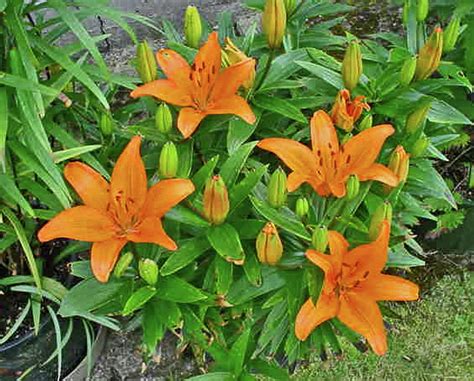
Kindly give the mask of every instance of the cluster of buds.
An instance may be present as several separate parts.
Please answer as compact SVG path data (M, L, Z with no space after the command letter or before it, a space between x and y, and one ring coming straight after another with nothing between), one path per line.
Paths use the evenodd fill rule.
M422 80L430 77L433 72L435 72L439 65L443 48L443 33L441 28L437 27L433 32L424 46L420 49L415 72L415 80Z
M282 256L283 252L283 246L276 227L272 222L268 222L260 232L257 237L256 242L256 249L258 258L260 262L266 264L270 265L274 265L278 263Z
M280 167L274 171L270 178L267 195L267 200L270 205L275 208L280 208L285 204L287 196L287 177L284 171Z
M200 15L197 8L194 6L188 6L185 12L184 31L186 42L188 46L196 49L199 48L200 41L202 36L202 27Z
M142 82L144 83L148 83L155 80L157 77L157 65L155 57L152 50L146 41L140 42L137 47L136 58L137 63L136 68Z
M373 214L370 222L369 231L369 237L372 241L376 239L379 235L382 223L385 220L391 222L392 218L392 207L389 201L385 201L379 205Z
M177 149L173 142L169 141L170 142L165 143L160 154L159 163L159 171L160 177L165 178L175 178L177 173L179 161Z
M250 58L236 46L229 37L226 37L225 42L225 47L223 51L223 64L225 67L239 63L245 61ZM249 78L242 85L244 89L249 90L252 86L255 80L256 73L254 68Z
M284 0L267 0L264 9L262 17L262 22L263 30L266 36L268 46L272 49L278 49L282 44L286 29L287 16L285 3Z
M370 110L370 106L364 101L365 97L363 96L358 96L351 100L350 92L346 89L339 91L331 111L331 118L336 126L348 132L352 131L354 125L360 117L363 109Z
M356 87L363 72L362 56L361 53L359 43L357 40L350 41L345 53L342 64L342 77L345 88L351 91Z
M219 175L215 175L208 180L205 186L203 197L203 213L205 218L211 223L215 225L218 225L224 222L228 214L230 207L227 188L223 180Z

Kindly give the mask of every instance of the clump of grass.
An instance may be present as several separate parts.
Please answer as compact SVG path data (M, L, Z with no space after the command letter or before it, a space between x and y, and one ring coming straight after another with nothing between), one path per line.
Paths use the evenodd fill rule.
M309 366L298 371L292 379L297 380L425 380L429 379L458 380L472 379L474 372L473 359L474 329L472 323L474 284L471 273L467 273L460 276L447 276L441 279L433 289L418 302L393 304L389 306L397 317L388 319L392 326L389 335L389 353L381 358L370 352L361 353L348 342L342 342L344 352L343 359L331 355L327 361L321 362L317 356Z

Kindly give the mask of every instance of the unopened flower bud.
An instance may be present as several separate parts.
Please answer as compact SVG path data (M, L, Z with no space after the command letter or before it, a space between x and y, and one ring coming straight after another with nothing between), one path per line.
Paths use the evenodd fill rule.
M403 25L407 26L408 25L408 21L410 8L410 0L405 0L404 3L403 11L402 15L402 19Z
M433 32L424 46L420 49L418 57L417 64L415 72L415 80L422 80L430 77L433 72L435 72L439 65L443 48L443 32L441 28L437 27Z
M204 215L207 220L213 224L218 225L225 221L230 208L227 189L225 183L219 175L216 175L207 181L203 196L203 201Z
M337 95L331 111L331 118L336 126L348 132L352 130L355 124L362 114L363 109L370 110L370 106L365 101L365 96L357 96L353 99L351 99L351 95L347 88L339 91Z
M417 0L417 7L416 14L416 18L418 22L421 22L425 20L428 14L429 8L429 0Z
M158 277L158 266L155 261L152 260L147 258L148 259L144 259L140 260L138 265L139 269L139 274L142 279L150 285L153 286L157 283Z
M408 115L406 122L406 130L408 134L414 134L423 125L431 106L431 102L425 103Z
M362 120L359 125L359 130L362 131L363 131L372 127L373 123L373 118L372 114L367 114Z
M266 37L268 46L272 49L275 49L280 47L282 43L286 28L286 20L287 18L285 5L284 0L266 0L266 1L262 17L263 30Z
M409 159L410 155L406 152L403 146L399 145L395 149L392 153L388 166L388 168L392 170L397 176L400 182L405 182L407 178L409 169Z
M113 131L115 123L114 122L112 117L110 113L105 112L101 114L100 122L99 123L99 127L102 134L102 135L106 137L111 135Z
M297 199L295 208L296 214L300 219L302 219L306 217L309 211L309 203L306 197L301 197Z
M410 84L414 77L417 64L417 60L416 57L408 57L410 58L406 59L401 69L400 76L400 84L403 86L407 86Z
M197 8L194 6L188 6L185 12L184 29L186 42L188 46L197 49L199 46L202 34L202 27L200 15Z
M448 52L453 50L455 46L457 39L459 35L460 25L460 19L458 16L454 15L451 19L443 34L443 52Z
M292 14L293 11L295 10L297 2L296 0L284 0L286 11L286 12L288 16Z
M176 177L178 166L179 159L178 158L178 153L176 147L174 143L170 141L170 142L165 143L162 149L159 160L159 173L162 178L171 178Z
M158 106L155 116L155 124L157 129L163 134L168 134L171 130L173 121L171 112L169 106L165 103L163 103Z
M369 232L369 236L370 240L374 240L378 237L382 223L385 219L391 222L392 218L392 207L389 201L385 201L379 205L372 216L370 223Z
M352 40L349 44L346 50L344 58L342 64L342 76L345 88L351 91L356 87L362 74L363 70L362 57L359 44L357 40Z
M360 182L357 175L351 175L347 181L346 186L346 198L348 201L352 200L358 195L360 188Z
M430 143L430 142L429 138L425 136L421 136L414 144L411 151L411 155L414 159L415 158L422 156L428 147Z
M125 254L121 255L114 268L114 269L113 273L115 277L119 278L123 275L126 270L130 265L133 260L133 253L129 252L125 253Z
M228 36L225 40L225 47L223 53L223 57L225 57L226 65L227 66L233 65L251 59L239 49L235 45ZM247 90L251 88L254 82L256 74L254 67L250 74L249 78L244 81L242 85Z
M267 191L268 191L267 196L268 202L273 208L278 208L284 205L286 201L287 195L287 177L284 171L280 168L276 169L270 177L270 179Z
M147 83L152 81L157 78L157 65L155 57L150 47L146 41L144 41L138 44L136 57L137 61L137 71L143 83Z
M283 246L276 227L272 222L268 222L260 232L257 237L256 242L256 249L258 258L260 262L269 265L276 265L282 256L283 252Z
M327 227L323 225L318 225L313 232L312 237L312 245L315 250L319 252L323 253L326 251L328 244L328 231Z

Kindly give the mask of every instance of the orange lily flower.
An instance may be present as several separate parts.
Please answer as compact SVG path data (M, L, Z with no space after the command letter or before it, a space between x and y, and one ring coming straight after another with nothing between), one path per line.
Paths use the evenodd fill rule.
M197 54L194 62L191 67L183 57L176 52L168 49L162 49L157 54L157 61L167 78L154 81L138 87L130 94L134 98L145 96L152 96L171 104L183 107L179 114L177 125L183 136L187 139L195 131L199 124L207 115L220 114L233 114L240 117L249 124L255 123L255 115L245 99L236 94L239 88L250 79L255 69L255 60L250 57L221 71L221 51L217 33L213 32Z
M311 249L306 252L306 257L325 272L325 277L320 296L315 306L310 297L301 308L296 318L295 333L298 339L305 340L317 326L330 319L336 317L351 329L365 337L376 354L381 355L385 354L387 350L386 334L382 315L376 301L408 301L418 299L419 286L400 277L380 273L387 260L387 255L390 230L390 223L384 220L379 236L374 242L360 246L348 251L349 244L339 232L329 231L329 245L331 255L324 254Z
M365 97L363 96L356 96L352 101L350 93L347 89L344 89L339 92L337 96L331 112L331 117L335 125L344 130L349 132L352 130L355 123L360 117L363 109L370 110L370 106L364 101Z
M344 197L346 193L345 184L350 175L357 175L360 181L377 180L394 187L398 184L398 177L388 168L375 162L386 138L394 133L392 125L380 125L363 131L350 139L340 147L335 127L331 119L325 111L320 110L314 113L310 125L311 131L312 151L306 146L294 140L282 138L268 138L259 142L258 146L277 155L293 172L289 175L287 185L290 192L295 190L304 182L309 183L318 194L322 196L334 195L338 197Z
M67 238L83 241L92 242L91 257L92 272L99 281L106 283L121 251L128 241L154 243L175 251L178 245L164 232L161 220L166 212L194 191L194 186L189 179L176 179L162 180L147 190L147 179L144 164L140 155L141 137L135 136L119 157L112 174L110 184L98 173L90 167L80 162L70 162L65 168L65 177L85 204L62 211L44 226L38 233L38 239L43 242L59 238Z

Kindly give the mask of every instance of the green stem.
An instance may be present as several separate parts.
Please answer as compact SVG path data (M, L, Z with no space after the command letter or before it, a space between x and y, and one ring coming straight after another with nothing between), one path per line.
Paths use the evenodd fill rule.
M271 65L275 55L275 50L271 48L268 59L265 66L264 71L261 77L259 82L254 88L252 95L258 91L264 82L268 74L271 67Z

